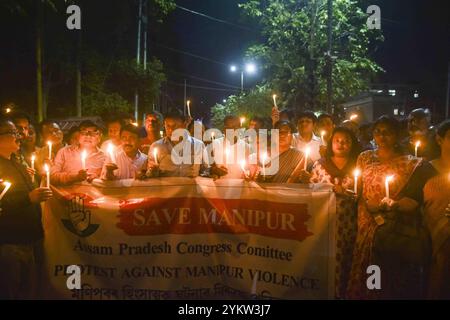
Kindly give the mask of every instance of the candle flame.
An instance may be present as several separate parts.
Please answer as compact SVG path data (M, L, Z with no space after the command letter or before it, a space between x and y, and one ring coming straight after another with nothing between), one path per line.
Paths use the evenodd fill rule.
M31 159L32 162L34 162L36 158L35 154L32 154Z
M49 167L46 163L44 166L44 170L48 173L49 171Z
M416 149L417 148L421 145L421 141L417 141L415 144Z
M395 176L391 175L386 177L386 181L389 183L390 182L395 178L393 177Z
M82 159L85 160L87 157L87 151L85 150L83 150L81 154Z
M358 119L358 115L356 114L354 114L350 116L350 120L352 121L356 119L357 117Z
M359 169L355 169L353 173L354 176L357 177L361 174L361 171Z
M308 157L310 153L310 147L305 148L305 151L304 152L306 157Z
M5 187L5 189L9 189L11 185L12 184L8 181L4 181L3 184Z
M109 143L107 149L108 153L110 153L110 154L114 151L114 147L112 143Z

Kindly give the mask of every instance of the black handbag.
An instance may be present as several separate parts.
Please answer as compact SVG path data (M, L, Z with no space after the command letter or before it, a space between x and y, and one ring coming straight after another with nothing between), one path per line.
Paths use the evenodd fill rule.
M376 259L393 259L404 262L402 263L425 266L430 259L431 253L431 240L428 231L420 222L420 215L413 216L400 212L391 212L382 218L384 223L379 224L375 233L373 251Z

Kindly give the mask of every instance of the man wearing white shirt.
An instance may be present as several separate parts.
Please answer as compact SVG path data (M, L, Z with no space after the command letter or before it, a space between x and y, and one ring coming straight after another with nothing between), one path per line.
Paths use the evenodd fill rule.
M305 152L306 149L309 148L309 152L308 156L311 161L315 162L321 158L320 151L320 147L322 144L321 138L316 136L314 133L314 127L317 121L317 117L315 115L312 111L305 111L300 113L297 119L297 127L298 133L293 134L293 139L292 146L300 151Z
M132 124L128 124L121 129L120 137L121 141L121 147L113 150L111 155L109 152L106 153L107 159L102 171L101 178L105 180L128 179L133 179L139 177L143 171L145 172L147 168L147 156L139 150L140 142L139 133L139 129Z
M147 177L189 177L194 178L200 175L206 168L207 164L205 160L207 155L204 143L201 140L191 137L186 129L186 122L184 117L179 111L175 110L165 116L164 124L166 135L165 137L153 143L150 147L148 156Z
M239 179L243 177L243 170L242 165L244 160L246 165L248 165L248 158L250 154L250 145L243 139L239 138L238 134L222 137L214 140L213 147L214 163L212 164L210 172L213 177L221 177L229 179ZM240 119L236 116L230 115L224 118L224 133L226 136L227 130L233 130L236 134L236 130L240 129Z

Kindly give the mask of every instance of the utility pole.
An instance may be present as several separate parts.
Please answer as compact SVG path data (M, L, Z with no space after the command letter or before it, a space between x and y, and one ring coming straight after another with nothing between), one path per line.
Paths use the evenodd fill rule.
M139 4L138 23L137 46L137 66L139 69L140 65L141 47L141 34L142 14L142 0L139 0ZM138 105L139 107L139 98L138 91L136 88L135 93L135 108L134 113L135 121L138 122L139 112Z
M82 37L81 30L78 30L76 35L77 39L76 50L76 116L81 118L82 114L81 91L81 65Z
M333 40L332 35L333 11L333 4L332 0L327 0L328 23L328 41L327 64L328 69L327 84L327 112L331 114L332 112L333 114L332 105L333 90L332 83L333 66L332 55L332 44Z
M43 11L41 0L36 1L37 7L37 18L36 22L37 26L36 41L36 70L37 92L37 118L38 122L44 121L43 98L43 91L42 68L42 23L43 19L42 9Z
M147 70L147 38L148 20L148 11L147 6L148 0L144 0L144 4L143 8L144 12L143 18L144 32L144 70Z
M446 102L446 106L445 119L449 119L449 115L450 93L450 62L449 60L448 67L448 76L447 89Z
M184 81L184 102L183 111L183 115L186 116L186 112L187 100L187 83L185 78Z

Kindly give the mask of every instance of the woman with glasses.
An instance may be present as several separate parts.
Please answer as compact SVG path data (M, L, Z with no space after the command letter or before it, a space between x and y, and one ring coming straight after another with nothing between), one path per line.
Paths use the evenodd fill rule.
M403 154L399 144L399 125L397 120L383 116L374 123L373 133L377 149L363 152L358 158L357 166L361 172L362 189L358 204L358 231L355 245L348 289L348 298L355 299L371 299L375 298L390 299L407 299L422 298L424 291L424 271L429 252L427 236L421 227L420 214L420 209L423 202L423 188L427 180L435 174L433 168L426 162L419 158ZM368 288L368 279L371 275L367 268L372 265L377 265L381 271L380 279L382 287L378 289L377 279L373 281L374 288Z
M91 182L94 179L99 177L105 160L105 155L98 146L101 140L101 128L91 121L87 120L82 122L79 126L79 136L78 145L70 145L63 148L57 154L51 169L51 183L57 185L65 185L85 181ZM81 157L85 154L84 164Z

